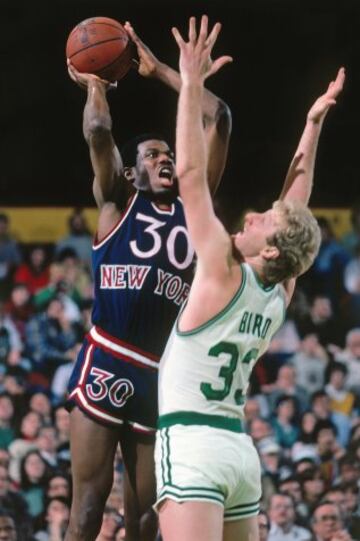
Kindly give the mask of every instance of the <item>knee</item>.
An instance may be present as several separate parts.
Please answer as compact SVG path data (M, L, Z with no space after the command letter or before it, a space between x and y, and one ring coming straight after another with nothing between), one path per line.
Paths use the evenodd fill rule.
M103 512L105 502L94 494L92 494L83 498L81 502L78 504L73 505L71 512L69 529L73 534L77 536L76 538L89 540L95 538L97 534L100 530L102 522ZM95 535L95 537L90 536Z

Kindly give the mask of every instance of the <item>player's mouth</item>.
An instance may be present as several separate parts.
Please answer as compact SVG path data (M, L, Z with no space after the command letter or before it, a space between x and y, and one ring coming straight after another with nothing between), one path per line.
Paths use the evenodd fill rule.
M165 166L160 167L159 172L158 174L162 181L162 185L164 186L168 186L169 187L173 185L173 181L174 171L173 167L167 165L163 165Z

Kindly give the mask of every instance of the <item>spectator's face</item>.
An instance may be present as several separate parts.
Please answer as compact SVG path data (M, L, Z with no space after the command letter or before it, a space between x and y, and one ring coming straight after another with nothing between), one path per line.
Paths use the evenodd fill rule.
M302 500L302 496L301 487L299 482L295 480L288 480L290 481L281 483L280 491L291 495L296 503L298 503Z
M41 393L36 393L31 397L30 404L30 408L31 410L36 412L45 417L49 415L51 411L51 404L49 399L45 394Z
M52 453L56 450L57 442L56 436L55 429L51 427L41 428L37 441L38 447L41 451L44 451Z
M332 315L332 310L330 300L326 297L316 297L313 303L312 308L312 313L316 318L323 319L327 319L331 317Z
M18 538L14 521L11 517L0 517L0 541L17 541Z
M296 473L299 474L314 467L314 464L310 461L301 461L303 462L299 462L296 466Z
M252 420L259 416L260 414L260 407L258 401L255 399L251 399L251 398L247 400L245 407L245 416L247 421Z
M317 418L322 419L327 418L329 414L330 410L329 405L329 400L328 396L323 395L325 396L320 396L315 399L313 403L312 408Z
M30 294L28 288L25 286L18 286L13 289L13 290L11 294L11 299L13 303L16 307L21 307L27 304L28 300L29 302Z
M258 514L259 537L259 541L267 541L268 537L269 528L269 524L268 520L266 516L262 514Z
M292 401L291 400L287 400L278 405L278 415L289 420L293 418L295 412L294 409L294 405Z
M23 436L30 439L34 439L37 435L39 431L41 424L40 417L37 413L33 412L29 412L28 414L24 416L21 425L21 432Z
M319 449L320 447L323 453L327 452L331 452L334 446L335 442L335 436L332 430L328 428L324 428L318 432L317 443Z
M7 468L0 466L0 497L4 497L7 493L9 489L9 477Z
M260 419L255 419L251 424L251 430L250 432L252 437L255 442L257 442L264 438L269 437L271 434L271 428L269 424L267 422Z
M331 373L330 380L330 382L336 390L339 390L343 389L345 381L345 377L342 371L338 370L336 370Z
M312 412L308 412L303 415L301 425L302 430L307 434L311 434L314 428L316 422L316 418L314 414Z
M8 469L10 461L9 451L8 453L8 451L4 449L0 449L0 466L4 467L7 469Z
M60 319L62 316L64 311L62 303L58 300L56 299L52 301L51 301L48 307L47 312L48 317L54 319Z
M358 482L360 478L360 468L359 463L354 460L354 464L348 464L348 463L341 465L340 470L340 474L342 481L347 482Z
M102 536L102 539L107 539L110 541L113 539L116 532L118 530L121 518L115 510L110 512L105 512L103 515L103 521L100 533L100 536Z
M0 397L0 421L4 422L5 423L9 422L13 416L14 412L14 410L12 402L9 397L5 396L1 396L3 397Z
M31 251L30 258L32 265L36 268L42 266L45 260L45 251L41 248L37 248Z
M56 427L59 432L63 433L68 434L70 430L70 415L68 411L64 408L60 408L56 410L55 417Z
M32 482L36 482L41 479L45 472L45 465L42 459L36 454L30 454L25 461L25 471L28 477Z
M360 359L360 333L356 332L349 338L347 342L347 346L350 351L353 357L357 358L355 359Z
M70 494L70 488L67 479L61 476L58 476L53 478L49 481L47 495L50 498L58 496L69 498Z
M64 526L68 523L69 519L70 513L69 507L62 502L57 500L54 500L49 503L47 510L47 522L51 524L60 524Z
M345 494L340 490L335 492L331 492L325 495L323 499L327 501L332 503L338 507L342 516L345 516L347 512L346 506L345 502L346 502Z
M277 472L280 458L278 453L274 452L270 452L272 453L262 453L261 455L261 459L262 463L268 472L272 472L273 473Z
M315 511L313 519L313 530L316 536L318 536L321 540L326 541L330 541L341 527L342 526L341 521L340 512L337 506L333 504L324 504Z
M312 499L313 501L316 497L320 497L324 490L325 486L324 482L322 478L318 476L315 476L311 479L309 479L303 482L303 489L306 497Z
M354 513L357 509L359 501L359 494L352 490L347 489L344 493L345 499L345 506L348 513L350 514Z
M277 525L282 527L286 526L290 524L294 521L294 509L293 504L290 498L286 496L282 495L272 495L269 511L270 520Z

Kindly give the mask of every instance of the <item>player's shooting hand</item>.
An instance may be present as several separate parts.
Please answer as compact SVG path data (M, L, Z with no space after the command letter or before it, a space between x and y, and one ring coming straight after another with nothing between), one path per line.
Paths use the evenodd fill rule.
M232 57L228 56L222 56L212 62L211 53L221 29L221 24L217 22L209 33L208 28L208 17L202 15L199 33L197 34L195 17L191 17L189 23L188 42L185 42L177 28L172 28L172 32L180 50L180 58L179 62L180 72L183 82L196 81L203 81L207 78L215 73L223 66L227 63L232 62Z
M333 81L331 81L325 94L319 97L315 102L308 113L307 120L316 123L318 123L322 121L326 115L330 107L336 104L336 99L341 92L342 91L345 79L345 70L342 66L338 71L336 79Z
M152 52L147 45L146 46L136 33L130 22L127 21L124 26L125 29L136 47L138 56L138 61L136 60L133 61L137 70L139 74L145 77L152 77L156 76L157 71L161 63L155 56Z
M103 85L106 91L111 89L115 89L117 86L117 82L110 82L103 79L93 74L86 73L82 73L78 72L69 59L67 60L68 72L70 77L81 89L87 90L90 85L95 82Z

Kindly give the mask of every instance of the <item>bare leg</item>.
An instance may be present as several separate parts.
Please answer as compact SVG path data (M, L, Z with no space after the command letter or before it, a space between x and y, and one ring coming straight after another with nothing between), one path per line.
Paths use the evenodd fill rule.
M195 501L180 503L168 499L160 506L159 516L161 533L164 541L221 541L223 532L223 507L216 504L205 502ZM245 541L245 539L233 537L232 540L239 539Z
M120 439L123 458L125 467L124 490L124 502L126 537L126 541L155 541L157 530L157 518L152 508L156 498L156 483L154 469L154 436L140 434L128 429L124 428Z
M119 436L119 430L105 427L93 421L82 413L78 408L73 408L70 418L71 428L70 434L73 483L73 498L69 525L66 536L64 541L94 541L101 527L104 505L112 487L114 458Z
M224 523L224 534L223 541L232 541L236 540L247 541L259 541L259 537L258 522L257 516L252 517L235 521L229 521Z

